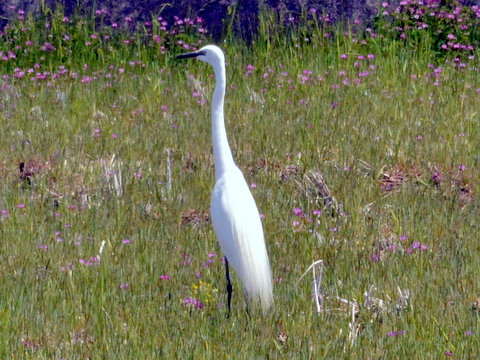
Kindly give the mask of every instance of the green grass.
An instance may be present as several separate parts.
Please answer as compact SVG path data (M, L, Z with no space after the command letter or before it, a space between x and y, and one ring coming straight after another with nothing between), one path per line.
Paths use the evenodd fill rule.
M214 83L212 68L202 62L174 61L178 48L159 55L158 48L147 46L122 52L121 42L101 59L88 58L86 48L80 57L52 52L44 59L20 55L2 65L0 124L0 172L1 294L0 357L16 359L141 359L174 358L404 359L408 358L439 359L451 350L455 359L472 359L478 356L480 328L475 303L479 296L478 156L480 152L478 60L468 60L464 69L443 62L428 66L434 59L428 51L414 51L395 42L369 39L365 46L338 32L332 41L313 37L309 43L285 43L279 46L260 41L249 50L237 42L222 43L227 59L228 88L225 109L229 139L237 164L243 170L261 212L275 283L275 305L266 315L254 307L247 316L239 280L234 278L233 314L227 319L224 272L220 250L208 217L210 196L214 181L210 126L210 98ZM325 265L321 281L322 311L318 314L312 295L311 273L295 285L312 262L321 259ZM336 203L327 208L307 178L312 171L321 173ZM52 79L30 81L31 75L15 78L15 67L27 71L37 61L42 67L34 71L57 73L64 62L67 73ZM185 297L199 299L205 306L199 310L184 306ZM437 86L432 72L443 66ZM187 81L187 72L199 81L197 85ZM306 217L294 215L294 209L299 207ZM21 176L18 164L25 163L25 173ZM121 188L113 183L115 176L123 182ZM247 77L247 64L256 67ZM217 253L207 268L210 253Z

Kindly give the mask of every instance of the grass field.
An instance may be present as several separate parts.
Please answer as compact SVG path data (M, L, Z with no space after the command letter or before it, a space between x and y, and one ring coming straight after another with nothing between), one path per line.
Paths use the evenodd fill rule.
M209 219L209 201L214 182L210 127L210 99L214 83L213 70L205 63L174 60L181 47L145 46L133 36L111 44L85 29L71 36L75 44L69 46L64 27L51 37L51 50L35 28L16 24L2 54L0 89L0 220L1 248L0 357L4 359L323 359L476 359L480 352L480 253L478 213L480 134L480 80L476 52L462 58L436 58L427 49L407 47L401 42L366 38L364 42L340 31L331 38L261 41L249 48L231 39L219 45L226 51L228 86L225 113L230 144L238 166L243 170L261 213L274 280L275 305L266 315L254 307L247 315L240 282L234 275L233 314L227 319L223 259ZM313 296L312 273L301 277L316 260L323 260L318 297Z

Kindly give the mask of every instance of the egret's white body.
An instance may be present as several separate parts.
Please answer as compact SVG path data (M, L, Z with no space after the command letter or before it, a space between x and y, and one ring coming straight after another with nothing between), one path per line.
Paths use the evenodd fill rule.
M215 73L216 83L212 103L212 131L216 181L212 196L211 207L211 216L214 228L221 248L227 260L233 267L243 283L245 292L248 298L259 298L265 311L273 304L273 290L270 266L264 238L263 230L257 206L240 169L235 165L230 147L228 143L224 119L224 100L226 84L225 63L224 55L221 49L213 45L207 45L198 51L190 54L181 55L180 58L195 57L212 65Z

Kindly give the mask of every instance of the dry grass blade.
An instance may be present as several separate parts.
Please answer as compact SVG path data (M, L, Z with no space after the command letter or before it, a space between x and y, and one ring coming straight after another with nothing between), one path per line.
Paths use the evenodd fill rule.
M422 178L422 174L418 167L414 165L408 168L404 166L399 165L395 165L392 170L388 171L384 171L381 175L380 184L381 189L385 192L389 192L400 189L408 184L417 184L418 180Z
M350 303L351 307L351 322L349 322L349 343L352 347L354 345L361 331L362 325L357 322L356 319L358 311L358 305L355 300L354 302Z
M368 174L372 173L373 169L371 165L365 161L361 159L358 160L359 164L359 167Z
M316 305L317 313L321 313L324 299L324 295L320 289L324 267L323 260L318 260L313 262L296 283L295 286L296 287L303 277L312 269L313 282L312 283L312 291L314 300ZM319 268L318 273L317 273L316 265L320 265Z
M304 180L303 184L298 181L296 181L299 187L303 190L307 197L322 207L324 211L329 209L334 217L342 211L342 205L337 202L336 198L332 196L331 192L321 172L315 170L311 170L304 176Z
M248 86L247 85L247 90L249 97L250 101L256 103L264 104L265 103L265 99L263 95L263 94L255 92L255 91Z
M103 167L105 176L110 192L115 193L119 198L123 193L123 188L121 168L122 164L120 160L116 159L115 153L110 160L106 161L105 159L101 159L101 163Z
M190 87L194 92L198 94L201 100L205 100L207 98L206 95L206 88L203 86L201 81L196 78L193 74L190 74L187 70L186 74L187 80Z
M167 193L170 194L172 186L171 164L171 157L172 151L171 149L167 149L165 150L167 157Z

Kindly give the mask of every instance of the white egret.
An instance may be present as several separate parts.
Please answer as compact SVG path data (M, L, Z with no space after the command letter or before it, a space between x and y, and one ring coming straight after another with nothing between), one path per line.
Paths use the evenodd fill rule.
M211 199L211 218L222 251L226 259L226 270L229 313L232 288L229 275L228 263L231 264L242 281L247 299L259 299L265 311L273 304L273 287L269 260L265 244L263 230L257 206L240 169L236 166L228 143L224 119L224 102L226 83L225 58L221 49L213 45L208 45L195 52L180 55L176 58L195 58L208 63L214 68L216 83L212 103L212 134L216 181Z

